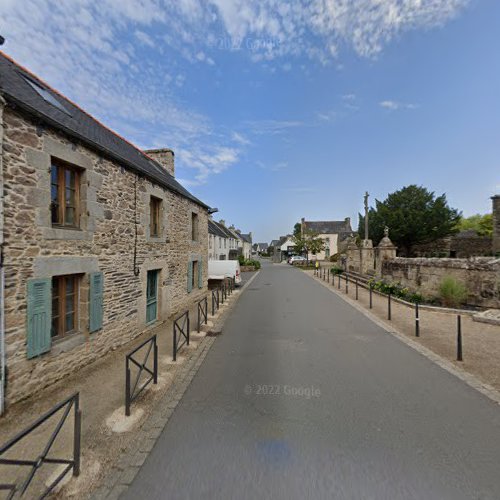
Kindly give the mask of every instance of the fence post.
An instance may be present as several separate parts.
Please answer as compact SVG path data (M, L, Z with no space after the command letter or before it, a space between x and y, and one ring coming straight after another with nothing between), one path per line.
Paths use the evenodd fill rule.
M355 297L357 301L358 299L358 280L356 277L355 282L355 288L356 292Z
M174 320L173 329L173 360L175 363L176 359L177 346L176 343L176 324Z
M391 292L389 292L388 295L388 320L391 320Z
M457 315L457 361L463 361L462 350L462 341L461 320L461 315Z
M338 279L338 288L340 291L341 285L341 275L339 272Z
M346 276L345 291L346 294L348 294L348 284L349 278L347 273Z
M372 284L370 281L369 286L369 307L371 310L373 306L372 297Z
M79 476L80 472L80 466L81 444L81 411L79 407L79 393L77 393L75 397L74 408L75 413L74 430L73 453L74 462L73 473L74 476Z
M125 412L126 416L130 416L130 372L128 360L128 357L126 357L126 371L125 392ZM174 351L174 357L175 355L175 349Z
M154 352L153 351L154 356L153 363L153 374L154 372L153 379L153 383L157 385L158 375L158 348L156 336L155 336L153 348Z
M327 282L330 283L330 269L327 269Z
M415 336L418 337L420 336L419 321L419 304L420 303L416 302L415 309Z
M187 346L189 346L190 338L190 322L189 311L187 311Z

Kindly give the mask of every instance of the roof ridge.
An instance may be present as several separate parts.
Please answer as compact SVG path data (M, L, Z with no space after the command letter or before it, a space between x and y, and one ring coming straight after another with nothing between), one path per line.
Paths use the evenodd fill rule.
M156 161L137 146L103 123L59 91L54 88L41 78L1 50L0 49L0 54L13 64L15 66L19 68L33 78L37 80L57 95L67 101L91 119L114 135L128 144L138 151L139 153L156 163Z

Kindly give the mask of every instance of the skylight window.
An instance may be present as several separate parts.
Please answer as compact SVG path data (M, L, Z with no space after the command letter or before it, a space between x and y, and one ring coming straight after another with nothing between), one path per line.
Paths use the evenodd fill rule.
M46 101L57 108L61 111L65 112L66 114L71 115L69 111L48 91L30 79L23 76L24 78L37 93Z

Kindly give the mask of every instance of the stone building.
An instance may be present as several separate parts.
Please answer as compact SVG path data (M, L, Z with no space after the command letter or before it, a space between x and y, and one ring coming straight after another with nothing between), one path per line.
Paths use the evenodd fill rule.
M342 221L306 221L303 217L301 220L301 233L303 237L306 231L308 231L315 233L325 241L325 248L315 256L319 260L328 260L332 256L338 253L340 243L355 234L352 229L349 216ZM310 253L309 260L313 257Z
M493 235L492 250L495 255L500 254L500 195L496 195L492 197L493 207L492 206L493 219Z
M2 377L2 387L7 387L6 402L12 403L27 397L185 310L206 294L208 242L208 206L189 193L174 178L174 153L167 149L143 152L113 132L33 75L0 52L0 171L2 186L2 269L5 281L0 345L6 347L2 353L2 372L9 375Z

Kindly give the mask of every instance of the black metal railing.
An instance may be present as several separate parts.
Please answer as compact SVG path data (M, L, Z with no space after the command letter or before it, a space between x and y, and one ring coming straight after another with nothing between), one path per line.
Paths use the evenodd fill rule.
M151 382L157 385L158 373L158 354L157 337L154 335L142 343L126 356L125 399L125 412L126 416L130 416L130 410L131 404ZM133 385L131 382L131 364L135 365L138 369ZM144 352L143 362L141 362L134 358L140 351ZM153 368L148 367L148 363L151 352L153 352ZM149 375L142 385L140 385L141 377L144 372Z
M190 326L189 311L186 311L175 320L173 324L173 361L176 361L177 354L181 348L185 345L189 346Z
M81 423L81 411L79 407L79 393L75 393L60 403L43 415L31 425L0 447L0 465L30 467L28 474L20 483L0 483L0 490L8 492L7 499L11 499L19 493L19 497L24 495L38 472L44 464L57 464L66 466L63 470L42 493L33 498L45 498L56 487L69 471L73 470L73 476L78 476L80 472ZM41 454L34 460L7 458L1 457L19 442L61 410L64 410L61 416ZM73 456L71 459L47 457L57 437L68 417L72 408L74 408Z
M212 306L212 316L214 316L217 309L218 310L219 308L219 289L217 288L211 290Z
M208 301L207 297L205 297L199 301L197 305L197 331L200 332L201 330L201 324L204 322L206 325L208 321Z

